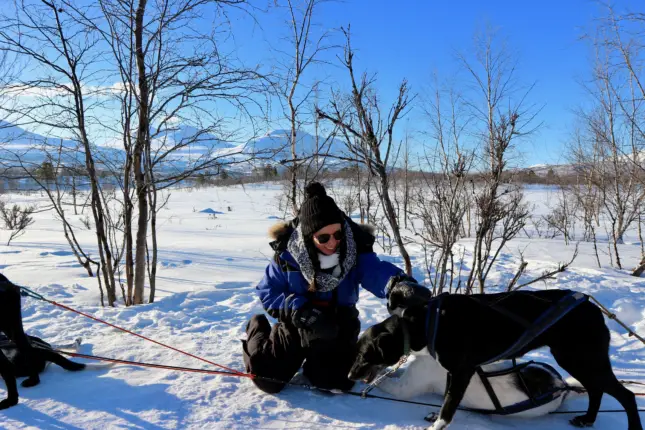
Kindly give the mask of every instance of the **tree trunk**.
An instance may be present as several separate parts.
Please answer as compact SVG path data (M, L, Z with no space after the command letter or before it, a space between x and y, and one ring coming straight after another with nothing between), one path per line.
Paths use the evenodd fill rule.
M148 176L150 184L149 190L150 212L150 225L152 245L152 257L148 254L148 268L149 286L150 290L149 295L149 303L154 303L156 291L156 275L158 256L158 247L156 226L157 214L157 193L158 191L155 185L151 162L147 164Z
M379 169L379 174L381 182L382 193L381 197L383 202L385 211L391 228L400 252L405 264L405 271L408 276L412 276L412 269L410 257L403 242L395 210L389 195L389 187L386 169Z
M69 66L69 75L72 81L74 104L74 117L79 138L85 152L85 161L87 173L90 180L91 194L91 207L94 218L98 249L101 261L101 268L106 284L106 288L109 306L114 306L116 299L116 287L112 267L112 255L109 242L105 229L104 209L101 197L100 186L97 176L91 147L85 125L85 110L82 85L76 69L78 65L73 59L68 49L68 39L64 36L63 25L59 17L59 11L53 4L45 2L51 9L56 19L57 35L60 39L64 57Z
M73 202L74 214L78 216L77 205L77 189L76 184L75 175L72 175L72 194Z
M289 95L288 96L288 101L290 109L290 137L292 161L290 168L290 183L291 187L290 194L290 198L292 209L293 216L298 216L297 193L297 176L298 170L296 140L297 142L297 130L296 126L297 114L296 110L293 104L293 99L298 81L299 75L296 75Z
M109 306L114 306L116 302L116 286L114 276L112 256L108 238L106 234L105 227L104 209L99 188L99 184L90 145L85 130L82 100L79 100L77 113L77 117L79 121L79 129L86 156L86 167L88 175L90 179L91 191L91 207L95 222L95 227L101 264L101 270L103 274L106 285L106 289ZM80 89L80 84L76 83L79 87L79 94L81 94Z
M645 271L645 256L644 256L639 264L639 266L633 271L632 275L638 277L642 276Z
M619 253L618 247L619 241L620 240L617 236L616 231L615 221L612 226L613 246L616 260L616 264L618 269L622 269L622 266Z
M136 189L138 214L135 250L135 258L134 291L133 304L142 304L143 300L146 269L146 261L145 257L148 217L147 189L143 167L143 153L146 140L149 139L149 91L145 67L145 59L143 49L144 16L147 0L140 0L135 17L135 39L137 68L138 72L139 102L138 116L139 122L133 154L133 167Z
M127 289L126 302L126 306L133 305L134 268L132 224L133 208L132 200L130 196L130 187L131 189L130 179L132 162L129 158L126 162L124 169L124 226L125 252L125 268Z
M297 193L297 172L296 168L295 163L290 167L290 195L289 197L292 209L293 216L298 216ZM293 156L295 160L295 155L293 155Z
M158 249L156 227L156 212L151 212L151 227L152 249L152 261L148 264L150 264L149 275L150 291L149 296L149 303L154 303L155 299L156 287L156 274L158 255Z

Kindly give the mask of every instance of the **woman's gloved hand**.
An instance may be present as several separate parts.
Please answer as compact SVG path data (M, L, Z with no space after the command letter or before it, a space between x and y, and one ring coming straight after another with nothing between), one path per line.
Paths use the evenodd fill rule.
M292 320L294 326L307 332L308 340L321 339L333 339L338 336L339 328L337 323L334 317L315 308L310 305L305 305L293 311Z
M391 277L388 282L385 289L386 294L386 298L389 299L392 291L396 286L403 285L408 285L419 286L418 282L414 278L402 273L401 274Z

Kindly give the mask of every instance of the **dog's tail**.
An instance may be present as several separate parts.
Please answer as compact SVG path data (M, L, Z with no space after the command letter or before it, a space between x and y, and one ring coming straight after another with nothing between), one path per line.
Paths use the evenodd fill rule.
M83 364L74 362L64 358L62 359L66 361L54 362L67 370L97 370L105 369L114 367L117 363L87 363ZM82 338L78 337L72 344L62 345L58 345L54 347L55 350L64 351L79 352L82 342ZM72 363L76 369L71 369L65 366L69 366L69 363Z
M86 368L85 364L75 362L68 359L63 356L59 353L52 350L44 349L41 352L45 360L53 363L61 367L66 370L71 371L78 371L82 370Z

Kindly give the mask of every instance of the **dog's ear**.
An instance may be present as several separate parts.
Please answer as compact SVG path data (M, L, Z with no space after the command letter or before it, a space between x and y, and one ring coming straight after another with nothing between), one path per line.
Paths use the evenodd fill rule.
M375 340L375 346L380 353L384 357L392 350L395 345L394 341L394 337L390 332L385 332L377 336Z
M376 337L374 344L378 352L382 359L382 362L387 365L393 365L400 359L403 353L402 344L393 333L385 332Z

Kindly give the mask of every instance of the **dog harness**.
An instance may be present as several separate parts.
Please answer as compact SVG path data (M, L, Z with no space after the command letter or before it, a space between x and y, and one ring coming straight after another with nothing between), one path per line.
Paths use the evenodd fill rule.
M547 309L545 312L532 322L529 322L505 309L483 303L484 306L489 306L493 309L507 316L525 327L525 331L512 346L502 353L487 360L478 365L481 366L505 359L511 359L532 341L545 331L556 323L569 312L582 303L588 300L588 296L579 292L571 291L566 295ZM444 293L431 299L428 304L428 308L426 314L426 327L428 350L431 356L436 359L436 339L442 311L441 307L443 300L448 293Z
M502 353L487 360L477 366L476 371L482 382L496 410L476 410L482 413L508 415L525 411L546 404L559 397L568 388L559 388L543 393L529 393L521 373L530 364L546 366L555 375L560 375L554 368L543 363L526 362L518 365L515 360L515 356L531 342L576 307L582 303L588 300L588 296L579 292L572 291L553 304L533 322L529 322L505 309L500 307L483 304L507 316L514 321L524 326L525 330L515 343ZM515 372L526 389L529 399L503 408L488 378L507 375ZM426 327L428 351L433 358L437 360L436 347L436 339L442 312L441 305L446 292L429 300L426 316ZM484 372L482 366L505 359L512 359L514 364L511 368L493 372Z
M509 415L522 412L545 405L558 398L568 391L568 387L559 372L551 366L545 363L531 361L518 364L513 358L513 366L502 370L487 372L483 370L481 366L477 367L476 373L480 378L494 406L495 410L489 410L477 409L476 412L487 414ZM528 399L506 407L502 406L490 382L490 378L506 376L514 373L521 384L528 397ZM560 379L564 385L563 387L557 387L543 393L539 393L531 392L525 381L523 372L530 366L534 367L538 366L544 368L553 374L554 378Z

